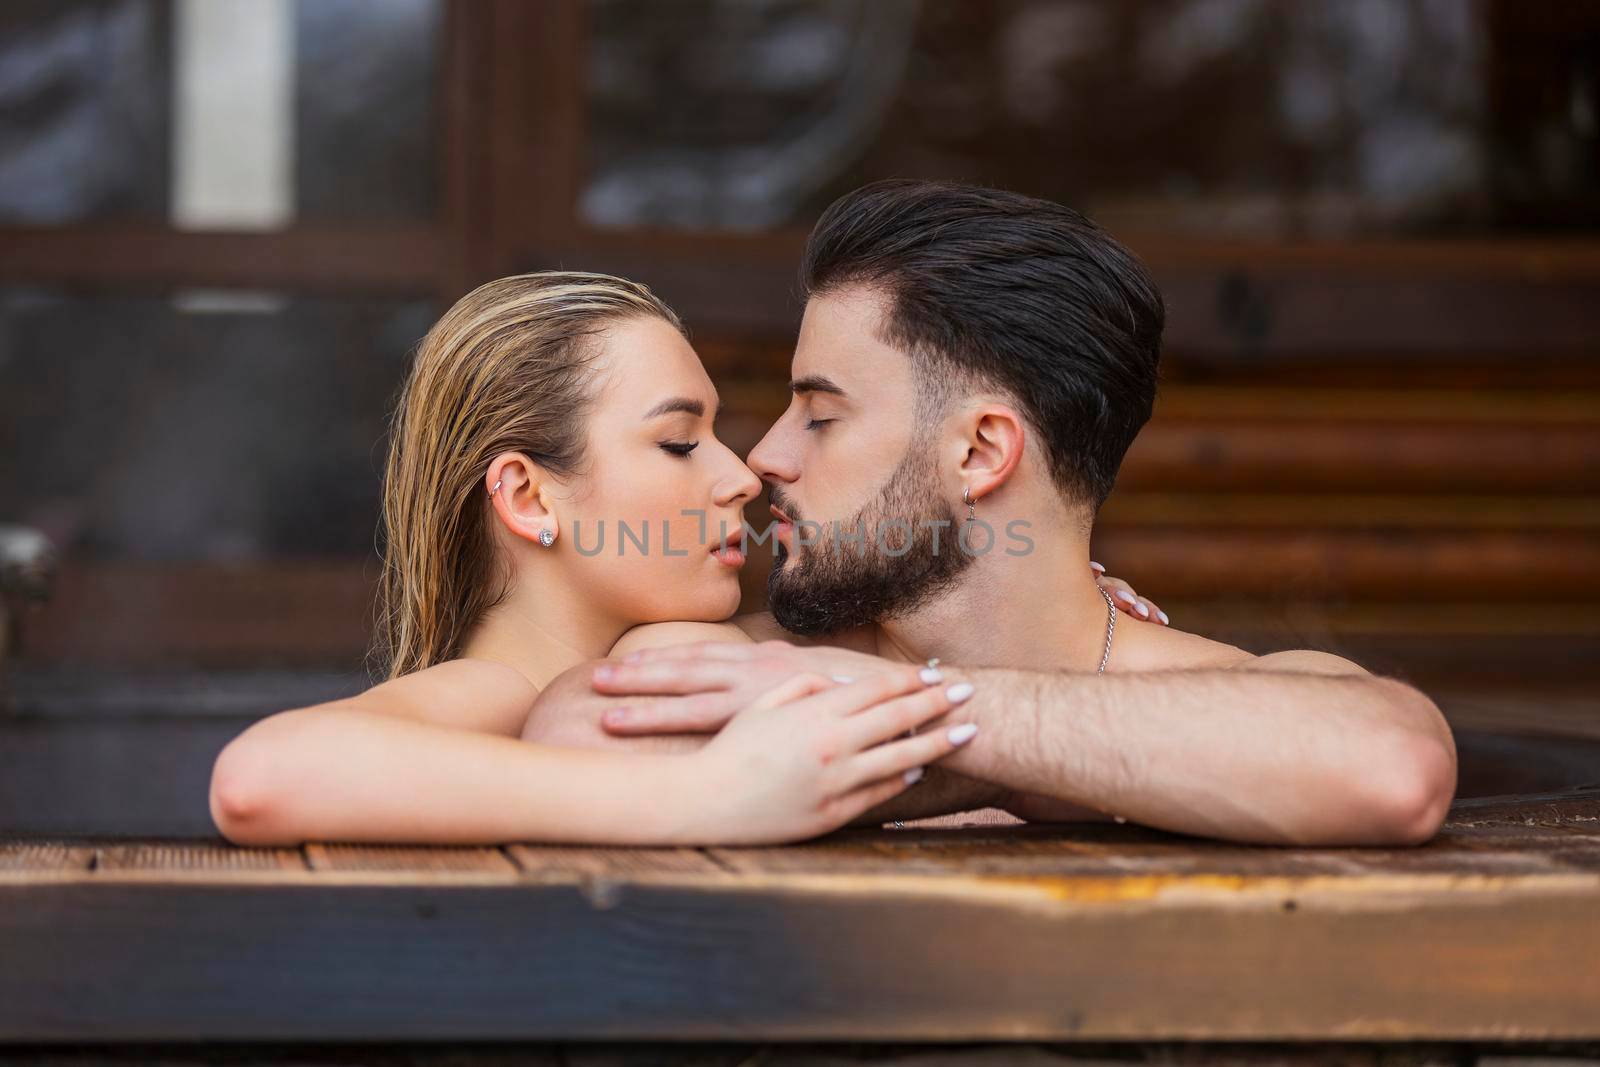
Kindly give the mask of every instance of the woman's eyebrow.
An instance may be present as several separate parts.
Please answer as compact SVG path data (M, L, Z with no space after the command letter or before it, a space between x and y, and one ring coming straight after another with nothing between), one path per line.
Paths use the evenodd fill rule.
M688 413L701 418L705 411L705 406L701 400L687 397L673 397L659 403L652 408L642 417L646 420L668 414L682 412ZM718 412L720 413L722 406L719 401Z

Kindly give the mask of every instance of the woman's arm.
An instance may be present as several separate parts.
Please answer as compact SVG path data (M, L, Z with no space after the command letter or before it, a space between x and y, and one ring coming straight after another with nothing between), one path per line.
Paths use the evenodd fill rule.
M395 715L334 703L279 713L257 724L223 750L214 769L210 797L212 816L221 833L238 845L293 845L313 840L465 845L531 840L604 844L666 844L674 840L686 790L692 787L680 758L666 754L579 751L530 745L513 738L437 726Z
M531 686L484 661L455 661L388 682L357 697L279 713L251 726L222 751L214 768L210 794L212 817L224 835L242 845L294 845L307 840L471 844L529 840L631 845L762 844L800 840L831 831L910 785L905 773L943 758L971 737L971 731L940 731L902 739L907 730L944 716L971 691L928 685L907 669L843 685L820 675L801 672L739 715L710 743L690 754L587 751L528 744L514 737L441 724L468 721L506 727L524 710Z
M672 802L640 804L639 797L680 798L686 785L682 761L660 754L558 750L520 742L516 736L538 691L512 668L485 660L454 660L381 684L357 696L275 714L252 725L223 749L215 764L209 792L212 818L225 837L242 845L291 845L307 840L473 844L523 840L629 843L666 841L683 813Z

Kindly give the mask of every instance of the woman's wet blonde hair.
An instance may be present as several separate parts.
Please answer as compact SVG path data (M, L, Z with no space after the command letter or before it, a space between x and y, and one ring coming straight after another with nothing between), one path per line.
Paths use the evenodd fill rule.
M497 563L484 482L489 462L504 451L521 452L551 475L565 478L580 472L584 458L585 426L593 398L592 366L599 334L614 323L643 316L658 317L684 332L677 315L643 285L606 275L574 272L538 272L489 281L463 297L440 318L419 345L392 414L382 498L381 566L371 670L375 678L392 679L457 657L472 626L510 591Z

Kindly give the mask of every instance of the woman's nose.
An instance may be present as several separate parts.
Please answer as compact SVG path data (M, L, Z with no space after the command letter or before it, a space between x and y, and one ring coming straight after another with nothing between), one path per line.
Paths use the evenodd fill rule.
M729 451L729 458L734 467L719 484L715 502L720 506L728 506L745 503L755 498L761 492L762 482L748 466L738 459L737 455Z

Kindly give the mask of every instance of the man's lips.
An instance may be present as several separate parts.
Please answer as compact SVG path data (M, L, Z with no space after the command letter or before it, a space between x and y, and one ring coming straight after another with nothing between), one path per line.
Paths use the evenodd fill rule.
M796 521L776 505L769 505L769 512L779 521L774 536L785 548L790 548L789 539L792 534Z

